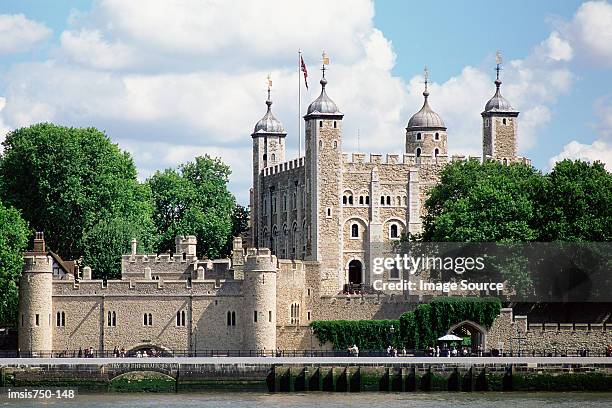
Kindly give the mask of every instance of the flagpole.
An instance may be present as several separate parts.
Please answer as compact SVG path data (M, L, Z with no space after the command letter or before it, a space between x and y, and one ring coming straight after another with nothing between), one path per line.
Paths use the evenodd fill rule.
M301 71L301 50L298 50L298 106L298 147L299 145L298 152L298 160L301 156L301 77L300 79Z

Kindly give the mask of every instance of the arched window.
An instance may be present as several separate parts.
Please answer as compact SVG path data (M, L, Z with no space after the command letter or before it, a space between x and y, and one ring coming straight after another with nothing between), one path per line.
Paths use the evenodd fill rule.
M348 199L349 205L352 205L353 203L353 196L351 195L349 195Z
M420 157L421 155L421 148L416 148L416 153L415 151L416 157Z
M507 123L505 117L502 122L503 122L503 125L507 125L505 124Z
M359 236L359 228L358 224L355 223L351 225L351 237L354 238L358 238Z
M111 311L108 311L107 316L107 326L109 326L109 328L112 324L112 315ZM59 319L59 316L58 317Z
M396 265L390 270L389 275L389 279L394 280L399 280L400 278L400 272Z
M440 149L436 148L434 150L434 156L437 157L439 156L439 150Z
M319 121L319 127L322 128L323 126L323 122L321 121Z
M112 313L112 326L115 327L116 325L116 313L114 310Z
M398 227L398 225L396 224L391 224L390 227L390 238L394 239L399 238Z
M386 203L387 205L391 205L391 198L392 197L388 196L386 198Z
M299 324L299 316L300 318L299 309L299 304L295 303L292 303L290 307L290 324Z
M181 325L180 312L181 311L177 311L176 316L176 326L180 326Z
M273 152L271 155L271 161L275 161L275 155Z
M416 138L416 140L421 140L422 138L421 133L417 133Z
M333 127L336 128L337 128L337 123L335 120L333 123Z
M232 326L236 326L236 316L235 311L232 311L231 318L232 316Z
M143 316L143 325L146 326L147 326L148 322L147 315L146 312Z
M227 313L227 326L231 326L231 313L229 310Z
M150 312L148 315L148 325L151 326L152 326L152 315Z
M382 205L386 204L385 203L385 197L383 196L381 196L380 203Z
M440 133L436 132L434 138L435 136L435 140L439 140L440 139L439 134Z
M343 204L346 205L347 203L347 196L345 196L347 195L343 196Z
M364 204L364 196L360 196L359 199L359 204L362 205Z
M366 195L365 198L365 204L368 205L369 205L369 196Z
M60 312L57 312L56 315L56 326L61 326L61 316Z

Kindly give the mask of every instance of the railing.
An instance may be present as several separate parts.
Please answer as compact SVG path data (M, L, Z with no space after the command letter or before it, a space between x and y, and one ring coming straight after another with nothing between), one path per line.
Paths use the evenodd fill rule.
M145 358L168 357L299 357L446 357L604 357L612 357L611 353L605 350L577 349L573 350L567 349L537 349L504 351L494 350L483 352L468 352L464 354L459 349L456 356L449 350L441 350L438 355L431 351L413 349L389 353L385 350L361 350L357 353L352 353L345 350L234 350L230 349L224 350L217 349L213 350L169 350L149 349L136 351L88 350L56 350L34 351L0 350L0 358L89 358L113 358L124 357Z

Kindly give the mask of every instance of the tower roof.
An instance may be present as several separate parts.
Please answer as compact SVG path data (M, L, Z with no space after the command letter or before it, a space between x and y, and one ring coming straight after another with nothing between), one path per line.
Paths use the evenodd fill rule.
M502 59L501 53L498 51L496 55L496 79L494 82L496 86L496 91L492 98L486 103L483 113L492 112L490 113L501 112L508 112L515 113L517 112L505 98L501 94L500 89L502 82L500 79L500 74Z
M428 72L425 68L425 89L423 93L424 101L422 108L410 118L407 126L407 130L430 129L446 129L445 125L441 117L430 108L428 101L429 94L428 89Z
M337 106L329 97L326 93L325 89L327 82L325 75L325 64L322 69L323 73L322 79L320 80L321 88L321 92L319 96L309 105L307 111L307 115L342 115Z
M270 96L270 89L268 89L268 99L266 100L267 110L266 114L256 124L252 135L254 136L258 134L272 134L287 135L282 124L274 115L271 109L272 103Z

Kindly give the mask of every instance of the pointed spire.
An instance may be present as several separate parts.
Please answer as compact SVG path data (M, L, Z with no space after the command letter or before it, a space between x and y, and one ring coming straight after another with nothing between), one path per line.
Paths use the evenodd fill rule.
M446 129L444 122L438 114L431 109L428 102L429 90L428 92L429 74L428 66L424 66L424 90L423 94L424 98L424 102L422 108L410 118L406 129L421 129L425 128Z
M494 82L496 86L496 91L492 98L486 103L485 107L484 112L515 112L514 108L510 104L501 94L500 88L502 83L500 78L500 74L502 62L502 55L499 49L496 53L496 78Z

